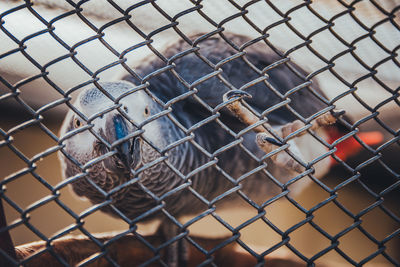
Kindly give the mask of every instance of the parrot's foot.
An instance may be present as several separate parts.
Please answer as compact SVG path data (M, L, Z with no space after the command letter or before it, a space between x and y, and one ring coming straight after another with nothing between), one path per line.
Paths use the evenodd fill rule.
M291 170L295 170L296 172L300 173L304 170L303 166L299 163L291 156L287 152L282 151L275 154L270 157L270 158L277 166ZM267 154L271 152L275 149L275 146L282 146L287 142L282 142L272 137L269 132L261 132L256 135L256 142L259 147ZM294 132L302 128L303 124L298 120L286 124L280 127L274 129L278 136L284 139L289 135ZM291 143L289 149L290 150L299 156L301 155L301 151L299 151L295 143ZM301 135L303 133L298 133Z
M187 266L189 258L189 245L185 238L181 238L167 245L165 249L165 253L163 259L164 263L169 267L183 267ZM159 227L158 232L161 237L163 242L167 243L174 238L179 235L179 229L172 223L162 223Z
M251 112L246 108L245 108L239 100L243 98L252 98L251 94L241 90L233 90L229 91L223 95L223 101L227 103L226 107L242 122L247 125L251 125L259 121L258 117L257 117Z
M287 137L291 134L299 130L305 126L305 124L299 120L294 121L278 127L273 127L266 122L259 126L253 128L254 131L258 133L256 137L256 143L267 154L273 151L275 147L273 146L281 146L287 143ZM249 93L239 90L233 90L224 94L223 101L228 102L226 106L239 120L248 125L254 124L260 121L260 119L243 105L240 100L244 97L251 98ZM273 160L275 164L284 168L292 169L299 173L303 171L303 166L297 162L294 158L287 153L281 152L271 155L271 160ZM333 110L329 113L326 113L320 116L313 121L310 128L312 130L316 130L319 128L334 124L340 116L344 115L344 110ZM290 147L288 149L295 154L301 155L301 151L298 151L296 144L292 142ZM267 128L272 129L276 135L280 137L281 141L274 137L271 133L267 131ZM305 134L308 131L299 131L294 137L299 137Z
M336 123L337 119L344 115L345 111L346 110L339 109L341 110L332 110L330 113L326 113L317 118L313 124L312 122L312 127L315 127L312 129L317 129L317 128L331 125L335 123Z

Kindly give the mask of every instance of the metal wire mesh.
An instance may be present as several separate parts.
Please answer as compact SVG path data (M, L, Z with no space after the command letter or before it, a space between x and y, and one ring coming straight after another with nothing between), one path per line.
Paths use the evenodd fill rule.
M161 1L143 1L135 3L107 0L105 13L118 14L99 24L92 19L91 9L85 6L92 1L75 1L66 0L56 15L44 11L33 1L6 1L0 12L0 28L4 39L11 43L1 50L0 62L22 54L33 73L15 81L5 74L0 76L3 89L0 101L4 107L11 101L26 116L9 127L0 128L0 148L14 153L25 166L1 178L1 199L19 217L0 229L2 233L24 226L47 243L46 249L19 261L1 248L0 255L15 265L23 265L47 251L62 265L68 266L68 261L54 251L52 242L78 229L98 246L98 251L81 262L82 267L102 257L112 266L119 266L108 251L108 246L131 232L155 255L145 265L154 263L165 264L161 251L177 241L183 239L202 253L205 259L201 265L214 264L214 252L234 242L251 255L261 264L265 264L265 257L284 246L307 265L313 265L327 254L336 253L349 264L360 266L371 262L380 257L384 263L399 266L399 257L388 246L398 246L400 218L397 194L400 183L399 167L392 164L399 149L399 132L382 114L389 113L398 119L395 109L400 106L398 72L400 68L398 52L400 45L396 34L388 44L380 37L381 27L388 27L395 32L400 32L399 18L400 6L397 1L335 1L330 18L320 8L321 1L291 1L289 5L275 1L220 1L215 5L229 6L233 13L222 18L212 17L209 7L214 5L205 1L187 1L185 8L174 12L167 10ZM101 83L111 70L136 83L131 92L143 91L156 101L162 111L144 121L126 140L143 135L145 125L162 117L171 121L185 136L168 145L165 149L153 146L158 153L157 159L131 171L134 178L121 184L107 192L91 179L85 179L104 196L104 200L77 214L62 198L63 190L75 181L86 177L88 169L117 154L116 144L110 144L93 129L93 121L116 109L122 116L127 117L120 102L127 94L117 98L108 95L114 105L87 118L73 103L74 94L90 84L107 94ZM259 158L243 144L243 137L258 125L251 125L237 131L221 119L221 110L227 106L227 102L212 105L200 96L198 88L214 78L231 90L247 90L261 83L268 84L268 72L283 66L303 82L284 92L273 86L265 86L280 100L258 113L250 104L246 104L260 119L259 125L268 121L267 116L280 109L303 122L305 126L286 139L269 130L284 145ZM344 100L350 98L357 104L344 108L353 121L340 119L347 132L330 143L310 128L315 119L332 110ZM83 166L65 151L65 140L88 131L110 148L110 152L92 159ZM106 207L112 210L128 225L128 229L106 242L100 241L85 225L86 218ZM114 205L113 194L134 185L153 199L156 205L132 219ZM30 214L48 204L55 204L72 217L73 223L51 235L44 234L30 219ZM206 249L191 237L189 228L206 217L211 217L232 234L211 250ZM78 175L54 183L36 170L43 159L54 156L59 151L78 165L81 171ZM154 245L138 232L138 223L157 213L178 229L178 234L160 245ZM152 191L140 178L140 174L156 164L165 164L182 182L161 196ZM190 144L209 160L185 174L175 168L168 160L168 153L184 144ZM211 168L216 169L230 184L230 188L212 198L203 195L193 186L191 178ZM85 125L61 137L46 125L53 111L62 106L72 110L84 120ZM36 201L19 205L8 186L24 177L28 173L47 190L47 194ZM287 141L304 131L325 148L325 152L309 162L304 162L289 151ZM240 177L233 177L218 164L220 155L237 148L259 164L257 168L248 170ZM284 181L270 173L265 162L275 154L285 151L304 167L303 171ZM237 195L256 214L234 226L219 213L218 202ZM168 198L187 192L203 206L202 210L183 224L169 209ZM260 222L281 238L272 245L258 250L242 239L243 231L255 222ZM265 198L262 203L253 200L243 189L242 184L253 175L264 175L279 189L277 194ZM220 146L216 151L210 151L195 139L196 131L213 123L235 140ZM32 155L23 146L15 146L15 137L31 127L39 128L41 135L51 139L51 145ZM268 208L282 198L303 215L303 219L287 227L282 226L269 216ZM328 241L312 253L307 253L293 242L293 235L302 227L311 227ZM172 113L176 105L190 98L208 114L192 125L183 125ZM308 206L300 202L291 193L292 184L310 179L325 195ZM316 219L319 211L332 204L351 221L334 233ZM354 258L351 251L345 249L339 245L354 230L358 230L367 241L373 244L374 249L362 257ZM254 71L253 79L239 86L224 76L224 67L239 59ZM43 60L32 55L30 42L46 35L63 51L59 56ZM152 81L164 75L177 80L183 89L166 101L159 99L152 89ZM37 105L24 95L23 87L40 80L56 93L56 98ZM307 116L290 105L295 94L306 90L324 105L319 111ZM73 42L65 40L57 29L58 23L73 17L91 34ZM9 18L21 11L28 12L42 29L25 35L15 32ZM229 56L217 62L203 54L202 43L217 36L232 52ZM100 67L95 67L84 58L81 49L96 41L113 60ZM260 42L276 53L276 59L262 69L254 64L246 52ZM369 196L369 201L354 211L338 197L351 184ZM207 73L192 80L185 79L180 65L181 59L191 55L207 67ZM364 151L362 157L352 161L343 160L336 154L337 146L349 139L355 139ZM53 68L68 60L85 78L76 80L66 77L72 85L65 86L60 77L52 76ZM377 237L365 222L367 217L378 209L382 213L373 220L387 219L394 226L383 236ZM376 146L367 145L359 135L361 127L373 122L375 130L383 131L386 139ZM147 23L135 21L135 16L145 6L162 17L163 24L149 30L142 27ZM336 180L319 180L315 174L315 165L326 159L333 160L338 164L330 171L335 173ZM136 42L124 43L123 49L116 48L109 31L124 23L124 34L137 36ZM312 71L304 74L291 60L298 54L311 54L318 64L312 66ZM143 48L155 61L152 69L142 71L128 60L139 56ZM240 44L229 31L231 23L240 20L248 29L250 37ZM199 25L206 24L209 30L197 35L188 34L182 25L185 18L194 16ZM156 40L172 34L182 45L182 50L166 53ZM341 46L333 53L324 53L317 40L321 33L328 34ZM344 17L359 27L361 34L355 30L352 41L336 28ZM362 96L365 81L376 83L378 103L372 104ZM283 49L272 40L275 30L285 26L288 38L292 34L297 42L282 43ZM306 30L295 23L298 11L318 21L317 26ZM348 57L363 70L354 77L348 75L351 70L339 69L339 61ZM255 20L251 15L254 10L261 7L274 13L275 22ZM314 89L317 78L323 91L326 84L334 79L344 90L321 94ZM357 53L365 40L369 41L367 52L372 51L375 57L373 61ZM373 21L363 14L364 10L378 14ZM309 63L306 56L298 66L306 68ZM357 116L353 114L355 107L363 111ZM332 78L324 84L325 74ZM43 97L38 90L34 98Z

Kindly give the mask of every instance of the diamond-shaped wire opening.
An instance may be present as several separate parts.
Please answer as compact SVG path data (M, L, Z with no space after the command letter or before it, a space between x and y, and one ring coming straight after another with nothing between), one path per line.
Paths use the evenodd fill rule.
M340 243L338 249L343 253L345 258L348 257L354 262L361 262L365 258L369 256L374 254L377 249L377 245L369 239L362 234L357 228L353 228L348 231L342 236L338 239ZM352 247L356 244L353 244L353 240L361 240L362 242L358 244L363 247L361 250L357 251L352 250Z
M190 203L198 202L202 210L189 219L189 228L205 218L212 216L231 233L232 237L204 250L183 230L162 245L162 249L184 237L204 255L203 264L214 261L214 254L233 243L249 253L258 261L285 245L298 258L311 264L335 252L344 260L353 264L370 264L382 261L397 265L396 256L391 251L398 246L396 225L399 221L396 206L399 174L396 165L391 161L398 142L398 126L382 115L393 106L398 107L396 81L390 81L393 71L398 69L397 51L398 44L385 40L385 32L398 31L395 5L379 1L361 2L340 1L328 7L318 3L262 1L245 2L221 1L221 12L214 12L211 3L191 1L177 9L157 2L143 2L132 6L110 1L89 1L77 3L67 2L58 9L47 13L43 7L25 3L1 17L1 36L19 45L10 45L12 50L1 52L0 61L6 66L23 61L32 69L22 77L7 77L0 80L5 90L0 101L13 98L20 107L29 113L27 117L9 124L2 123L0 149L18 158L20 165L5 168L8 181L2 182L8 189L3 194L8 210L16 209L23 213L12 201L18 197L8 194L24 177L31 176L35 182L46 189L44 195L26 202L32 205L32 215L53 204L56 210L64 209L73 218L75 211L69 210L70 203L50 187L55 185L63 194L73 179L59 183L45 166L52 163L61 144L46 119L55 110L64 107L75 109L68 98L93 80L110 78L123 67L134 76L138 90L144 90L164 109L175 109L188 100L204 109L205 113L190 125L185 125L167 112L159 116L170 119L186 136L159 153L158 159L140 169L139 174L164 162L170 171L180 178L182 183L170 191L158 193L139 179L125 183L111 191L98 189L104 194L105 201L76 211L86 223L79 229L90 239L94 224L102 206L114 209L132 228L126 232L136 232L135 223L157 213L177 228L182 227L171 204L180 194L190 196ZM321 87L329 84L324 75L335 81L330 87L344 87L329 94L327 100L317 97L326 105L341 104L351 97L353 105L347 110L363 109L360 114L347 113L356 120L343 122L350 133L347 139L356 139L362 147L363 157L344 161L333 150L325 152L302 164L307 167L301 175L287 174L283 179L271 172L269 159L253 153L247 136L251 134L252 128L234 129L221 118L222 106L208 103L201 94L202 87L219 80L225 87L246 89L263 84L276 99L271 108L254 111L258 118L286 112L308 124L312 118L303 115L296 104L278 102L295 100L298 95L306 91L315 96L317 92L308 85L310 78L319 78ZM137 220L131 221L109 202L114 193L125 190L134 184L158 203L156 210L142 213ZM209 35L218 34L235 55L214 60L204 53L202 37L188 37L192 14L207 24ZM165 155L188 144L206 159L204 163L182 172L175 168ZM291 92L285 95L265 80L265 69L272 77L279 64L286 66L299 76L302 84L285 88ZM194 176L212 171L221 176L228 186L223 192L209 195L196 188ZM225 218L218 209L225 202L229 202L231 196L237 196L253 213L236 224ZM257 232L256 225L265 226L284 239L258 250L244 234L252 228ZM183 91L165 100L151 92L159 77L166 73L179 81ZM281 63L271 62L262 67L254 66L248 54L254 43L263 43L276 52ZM372 122L385 133L385 143L379 146L369 147L358 137L358 128ZM232 141L221 142L211 150L194 138L208 127L221 128ZM240 61L254 71L254 76L247 81L235 81L230 77L221 78L229 69L229 63ZM271 218L268 210L285 202L301 216L283 226L279 219ZM307 252L305 248L289 238L304 232L312 232L328 242ZM253 163L239 175L235 175L234 167L226 168L222 158L230 159L229 154L239 151ZM314 171L331 153L336 163L335 176L319 182ZM326 209L329 214L336 212L351 221L332 231L317 215ZM186 56L198 57L198 64L209 65L209 70L191 78L191 72L179 66ZM353 252L346 238L354 232L374 246L363 254ZM164 54L166 36L180 36L188 52ZM34 104L29 100L30 89L44 85L54 87L53 95ZM271 191L257 199L251 197L251 181L260 175L264 178L259 181L270 184ZM33 129L51 141L31 152L24 141ZM115 265L108 253L108 244L97 243L98 252L87 256L82 264L103 259ZM64 35L62 28L73 21L89 30L87 36L71 39L74 35ZM139 55L144 49L162 64L148 71L141 69ZM23 13L32 23L26 35L9 26ZM235 30L245 25L247 35L255 35L247 42L239 43L223 30ZM36 56L34 45L42 40L54 48L46 54L48 58ZM385 232L377 233L370 224L376 217L385 218ZM162 262L156 247L161 244L156 242L154 247L148 246L150 259L147 263ZM305 65L304 58L309 57L308 74L298 72L289 57ZM336 47L342 47L336 51L321 50L328 32ZM309 132L315 142L327 149L330 143L317 133ZM108 6L102 12L103 20L94 18L91 9L97 5ZM42 239L46 239L42 225L25 224ZM314 200L307 199L294 188L308 185ZM101 48L103 57L95 63L89 60L91 52ZM272 14L263 22L258 21L257 14L262 7ZM302 13L320 24L310 23L308 28L301 28ZM127 29L126 42L112 38L121 28ZM155 23L141 24L142 17L151 12ZM372 101L367 91L374 89L385 91ZM62 73L70 65L83 75L75 76L72 72ZM56 235L63 236L75 227L63 227ZM385 177L379 185L373 177L375 172ZM142 246L146 246L146 241L136 233L136 237ZM116 243L126 237L124 233L114 239ZM85 167L107 159L100 157ZM368 11L376 15L366 21ZM359 204L352 202L355 196L361 199ZM58 83L61 77L71 82ZM57 46L61 49L57 55L53 56ZM95 117L107 114L101 110ZM283 48L282 52L277 51L275 46ZM89 124L96 119L91 116Z

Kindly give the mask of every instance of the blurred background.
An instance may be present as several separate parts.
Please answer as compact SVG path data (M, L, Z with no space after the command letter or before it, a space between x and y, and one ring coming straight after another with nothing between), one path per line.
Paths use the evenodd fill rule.
M396 1L343 1L356 9L352 13L344 12L350 8L338 2L320 0L313 3L310 7L335 23L334 31L357 47L355 54L347 53L335 61L335 70L348 84L328 72L317 72L327 64L310 52L312 48L329 59L347 47L334 40L331 30L314 35L311 48L306 46L287 55L310 73L317 73L316 78L330 100L343 94L335 103L339 108L343 108L361 131L380 131L385 139L374 148L380 147L381 158L360 169L362 186L343 166L337 165L321 181L331 189L343 183L336 201L353 214L361 214L361 228L354 227L339 238L339 249L355 261L360 262L378 250L380 246L366 237L365 230L379 242L391 236L384 244L387 255L400 262L400 231L399 156L400 107L399 102L400 68L398 52L400 36L398 27L400 2ZM47 27L26 7L20 8L21 1L2 1L0 5L2 20L0 35L0 127L3 133L8 133L13 139L10 144L0 139L0 180L6 181L4 194L24 211L52 195L49 185L53 187L62 181L60 166L55 151L35 162L34 171L29 173L27 163L16 154L21 153L29 160L58 145L46 131L57 135L68 106L62 103L41 112L41 124L33 123L33 116L25 110L27 106L37 111L47 104L54 103L64 97L54 87L65 92L90 79L91 75L83 70L69 57L46 66L46 79L39 75L42 71L28 60L5 30L12 34L27 47L23 50L42 65L69 53L48 32L31 37ZM10 230L15 246L34 241L53 236L77 222L53 200L29 212L29 224L40 231L36 234L24 223ZM311 257L331 245L331 241L309 224L305 224L289 234L292 245L307 257ZM356 221L331 201L314 213L313 222L331 235L335 235L352 226ZM260 253L280 242L283 238L260 219L241 230L241 239L250 247ZM119 59L95 37L92 42L72 48L77 52L76 57L94 72ZM97 33L74 14L53 21L54 33L71 46ZM285 198L266 206L266 217L283 232L305 219L305 215ZM306 36L326 24L311 16L310 8L301 8L291 13L291 9L302 4L302 1L272 1L283 14L289 12L293 25ZM125 25L116 24L104 30L104 39L120 52L144 39ZM99 27L121 16L107 1L90 1L82 5L82 14ZM169 22L150 4L130 11L134 14L131 19L143 32L148 33ZM128 226L124 222L97 211L84 218L84 228L93 233L125 230ZM264 1L248 7L248 17L262 29L283 18ZM286 52L303 42L285 23L271 29L269 40ZM193 235L213 237L230 236L230 232L211 216L207 216L189 228ZM68 2L36 0L32 8L48 21L74 9ZM308 210L331 196L319 186L313 183L293 199ZM258 212L244 203L233 210L216 210L217 214L234 227L255 216ZM179 17L180 30L186 34L210 31L216 29L196 13L192 15ZM205 1L203 11L217 22L239 11L228 1L219 0L212 3ZM80 214L92 206L88 201L76 197L67 186L60 190L59 200L75 213ZM223 26L228 30L253 37L259 34L240 16ZM154 47L161 48L179 38L172 28L154 35ZM184 4L158 0L160 6L171 16L194 6L189 0ZM152 52L145 46L125 55L130 65L134 66ZM353 168L373 158L375 154L364 149L345 162ZM345 266L350 264L334 249L315 261L319 263L333 262ZM125 71L120 65L98 72L99 79L107 80L118 78ZM12 224L21 221L21 213L5 202L5 211L8 223ZM389 266L394 265L380 253L365 266ZM158 222L139 226L139 233L150 234L155 230ZM375 31L373 37L385 45L381 48L366 29L354 20L353 15ZM388 189L382 204L390 213L373 204L381 200L373 195ZM18 89L23 105L13 97L7 83ZM361 58L378 73L374 76L355 59ZM131 6L131 1L114 1L123 8ZM360 41L353 41L363 35L370 36ZM354 87L358 90L354 93L345 93ZM247 1L237 1L238 5L244 6ZM346 15L331 19L342 12ZM6 13L14 8L15 12ZM73 234L81 233L76 229Z

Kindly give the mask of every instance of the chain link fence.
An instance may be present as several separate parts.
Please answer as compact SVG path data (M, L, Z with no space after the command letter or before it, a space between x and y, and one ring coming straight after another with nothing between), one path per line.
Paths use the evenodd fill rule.
M300 264L325 266L331 264L399 266L400 226L399 198L400 170L396 156L399 152L400 1L232 1L228 0L210 1L58 1L33 1L3 1L0 5L0 105L2 112L0 151L2 165L0 198L4 206L7 220L2 222L0 254L6 265L34 265L46 252L62 266L78 265L83 266L102 260L109 266L153 265L182 265L196 252L201 255L198 265L228 265L228 259L217 261L217 254L232 244L260 265L268 264L268 257L283 249ZM83 234L92 250L73 264L60 249L58 241L68 239L71 234ZM146 250L147 259L132 253L129 263L121 263L110 248L130 235ZM21 246L35 240L44 241L44 245L22 256L10 249L11 241ZM335 125L317 127L317 121L342 108L345 112ZM215 223L198 232L211 234L212 245L195 237L196 225L207 220ZM157 238L140 231L154 220L160 225ZM95 232L120 229L120 233L100 238ZM236 102L252 120L248 121L231 106ZM267 149L263 148L255 132L264 133ZM69 188L89 201L72 197ZM253 227L256 236L248 238L246 232ZM215 232L221 232L223 236L213 240ZM118 219L111 219L99 211L103 211ZM104 221L110 223L105 227L96 227ZM239 207L250 212L242 216ZM66 115L63 130L58 131ZM63 166L58 165L57 153Z

